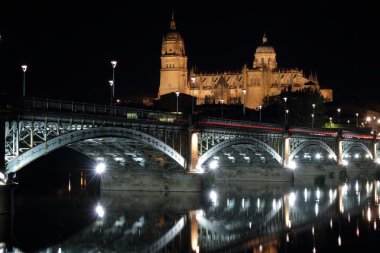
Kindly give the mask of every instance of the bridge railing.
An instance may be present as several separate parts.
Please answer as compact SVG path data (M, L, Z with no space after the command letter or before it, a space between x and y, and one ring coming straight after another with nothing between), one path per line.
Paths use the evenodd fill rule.
M198 124L221 126L223 127L246 128L258 129L270 131L283 131L283 126L276 124L263 123L259 122L247 121L235 120L218 118L210 117L202 117L198 119Z
M14 110L22 110L58 112L85 114L92 114L116 117L120 117L133 120L149 120L165 122L170 122L187 123L187 118L183 115L174 113L141 109L135 108L117 106L83 103L72 101L45 99L27 97L12 101L8 101L8 107Z

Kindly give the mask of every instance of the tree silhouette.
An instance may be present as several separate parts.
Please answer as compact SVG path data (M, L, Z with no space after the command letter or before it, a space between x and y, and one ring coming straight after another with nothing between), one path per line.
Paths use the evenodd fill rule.
M307 88L296 91L292 91L288 89L284 89L278 96L267 96L264 100L264 107L267 115L269 115L268 122L284 124L285 110L285 104L284 97L286 97L286 107L289 111L288 118L288 124L291 126L296 126L311 127L312 123L312 117L313 109L312 104L315 104L314 113L314 127L322 127L325 121L325 117L326 109L324 103L324 99L319 90L311 88Z

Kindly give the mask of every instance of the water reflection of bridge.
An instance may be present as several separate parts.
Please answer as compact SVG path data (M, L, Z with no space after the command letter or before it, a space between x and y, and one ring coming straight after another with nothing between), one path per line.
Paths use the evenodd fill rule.
M237 193L218 191L217 187L213 189L203 199L203 204L199 203L200 195L177 194L173 195L137 193L133 196L120 193L107 193L102 196L101 202L105 209L106 214L83 232L80 236L75 236L64 243L65 247L64 252L77 252L84 249L88 251L96 249L116 249L122 252L219 252L227 250L231 252L240 252L244 250L256 252L277 252L300 233L310 233L314 235L314 228L320 224L328 224L337 231L340 220L353 217L364 211L366 220L370 221L375 219L379 215L377 211L373 209L373 205L378 203L379 181L360 182L356 181L331 188L305 188L289 189L288 186L282 189L278 188L274 191L262 191Z

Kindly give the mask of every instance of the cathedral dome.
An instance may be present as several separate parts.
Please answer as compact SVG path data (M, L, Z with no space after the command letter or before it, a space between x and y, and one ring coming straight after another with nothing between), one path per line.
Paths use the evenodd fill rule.
M274 48L270 45L268 43L266 35L264 33L262 45L258 46L255 52L258 53L275 53L275 52Z
M170 28L169 32L165 35L165 39L168 40L177 40L175 41L181 40L181 37L179 33L176 29L175 18L174 20L174 16L172 13L172 18L170 22Z
M165 36L165 39L168 40L181 40L181 37L178 31L174 30L169 31Z

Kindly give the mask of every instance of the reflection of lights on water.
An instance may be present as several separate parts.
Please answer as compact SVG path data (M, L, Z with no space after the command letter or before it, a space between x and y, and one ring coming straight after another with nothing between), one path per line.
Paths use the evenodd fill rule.
M286 233L286 242L289 242L289 235L290 234Z
M242 198L242 203L241 204L243 210L245 206L245 200L246 199Z
M201 208L200 210L197 210L196 213L196 219L198 220L204 216L204 212Z
M263 249L263 247L261 243L259 246L259 251L261 252Z
M316 192L316 199L319 200L320 198L320 192L319 187Z
M370 192L370 188L368 180L366 183L366 190L368 194Z
M304 201L307 202L307 197L308 193L306 187L304 190Z
M359 185L357 179L355 183L355 189L357 193L359 190Z
M333 193L331 188L329 191L329 203L332 204L333 202Z
M260 199L258 197L257 202L257 209L261 208L260 207Z
M367 218L370 223L371 220L371 212L370 207L368 207L367 212Z
M339 234L338 239L338 246L341 246L342 242L341 240L341 236Z
M315 206L315 215L318 216L319 208L318 203L316 203Z
M330 220L330 227L332 230L333 226L333 222L331 218Z
M314 227L313 225L311 230L312 232L313 237L315 233Z
M349 224L350 222L350 214L349 212L347 218Z
M216 205L218 196L217 195L217 194L213 189L210 193L210 198L212 202L213 205Z
M58 249L58 253L61 253L62 251L60 247Z
M346 182L343 186L343 194L346 195L347 193L348 187Z
M294 192L291 192L289 196L289 203L290 207L294 206L295 200L296 200L296 196Z
M377 224L375 219L374 221L374 230L378 229L377 228Z
M252 226L252 222L249 222L249 227L251 230Z
M96 212L99 218L102 218L104 216L105 212L104 208L98 203L98 204L95 209Z
M316 253L316 247L314 245L313 250L313 251L311 252Z
M274 198L272 204L273 210L276 210L276 201Z
M358 225L356 228L356 236L359 237L360 233Z

